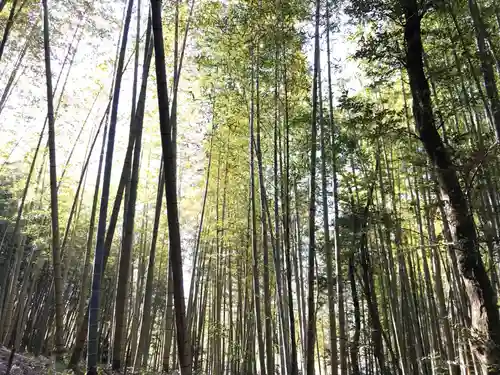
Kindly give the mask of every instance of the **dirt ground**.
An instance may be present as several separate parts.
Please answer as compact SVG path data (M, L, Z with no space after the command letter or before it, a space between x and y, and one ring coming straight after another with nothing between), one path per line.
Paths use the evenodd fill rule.
M26 355L20 354L15 354L11 370L10 375L42 375L49 374L51 361L47 358L43 357L31 357ZM9 358L11 354L10 350L4 347L0 347L0 375L6 374L8 365Z

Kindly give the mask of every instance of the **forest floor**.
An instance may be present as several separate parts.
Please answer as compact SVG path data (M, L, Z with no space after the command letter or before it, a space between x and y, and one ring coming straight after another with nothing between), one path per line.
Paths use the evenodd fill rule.
M56 374L54 370L53 361L49 358L41 356L35 357L27 353L16 353L12 362L12 366L9 375L52 375ZM3 346L0 346L0 375L5 375L7 371L11 350ZM82 369L76 373L73 370L65 369L63 371L56 373L61 375L68 375L83 374L85 373ZM114 372L109 368L100 368L104 374L112 375L115 374L120 374ZM139 374L139 372L133 372L132 368L128 368L127 374ZM178 375L178 372L174 371L171 375Z
M19 354L16 353L12 362L12 367L9 375L42 375L49 374L51 369L51 360L44 357L30 357L29 355ZM12 351L2 346L0 349L0 375L6 374L9 360Z
M35 357L27 353L16 353L12 362L12 366L9 375L53 375L57 373L54 370L53 361L49 358L41 356ZM7 371L11 350L3 346L0 346L0 375L5 375ZM84 374L84 371L79 371L76 373L72 370L65 369L60 372L58 370L57 374L64 375ZM110 368L101 368L104 374L119 374L113 372ZM128 369L127 373L133 375L132 369ZM178 375L178 372L173 372L174 375Z

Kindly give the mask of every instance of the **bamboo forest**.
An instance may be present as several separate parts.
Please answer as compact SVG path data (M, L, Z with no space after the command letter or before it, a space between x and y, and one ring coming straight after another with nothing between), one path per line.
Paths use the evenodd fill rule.
M248 375L500 375L500 1L491 0L0 0L0 375L89 374Z

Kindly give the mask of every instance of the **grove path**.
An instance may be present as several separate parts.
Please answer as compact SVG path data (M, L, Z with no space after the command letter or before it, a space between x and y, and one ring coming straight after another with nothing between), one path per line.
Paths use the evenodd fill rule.
M50 360L46 358L40 357L39 358L31 357L16 353L13 360L13 366L11 370L11 375L43 375L48 374L50 367ZM1 346L0 349L0 375L6 374L9 358L11 354L11 350Z

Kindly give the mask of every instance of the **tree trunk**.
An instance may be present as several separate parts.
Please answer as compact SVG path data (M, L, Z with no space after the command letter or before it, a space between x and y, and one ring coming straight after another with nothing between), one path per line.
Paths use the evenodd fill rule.
M265 361L264 343L262 329L260 293L259 252L257 246L257 213L256 198L255 175L255 157L254 114L254 76L255 72L253 51L250 52L252 62L251 93L250 113L249 124L249 138L250 180L251 217L252 267L253 289L255 321L256 326L260 371L265 375L266 370ZM260 215L264 215L263 211Z
M267 373L271 375L274 367L274 356L272 338L271 316L269 262L268 224L266 218L267 197L265 190L265 184L262 159L261 140L260 98L259 76L260 72L259 66L260 57L258 45L257 47L256 60L256 133L256 141L255 150L258 156L258 167L260 191L261 215L261 223L262 233L261 233L263 252L263 278L264 300L268 302L264 304L265 345L264 353L266 358ZM262 369L262 375L266 374Z
M290 148L289 150L290 140L289 105L288 100L288 83L286 71L287 67L286 62L283 55L284 110L284 119L285 133L284 146L285 158L284 187L282 194L284 202L285 219L284 222L284 240L286 271L286 283L280 283L279 287L283 286L283 294L287 291L287 298L282 298L283 302L281 306L282 324L285 345L284 345L286 364L290 369L290 375L298 375L297 345L292 287L292 256L291 233L290 228L291 224L290 201ZM299 314L299 327L303 327L301 316L301 301L303 301L303 284L301 281L299 289L299 276L297 272L295 279L296 282L297 302ZM281 279L281 259L279 239L279 223L276 219L276 242L277 240L275 261L278 265L275 270L280 273L279 278L276 276L277 280ZM276 154L275 159L275 174L278 174L277 165L278 162ZM297 262L296 257L293 257L293 267L297 269ZM288 355L288 346L292 351ZM288 299L288 306L283 303ZM281 175L283 175L283 168L281 168ZM288 338L288 331L290 336L290 341ZM276 207L278 200L276 197ZM300 248L299 243L296 247ZM276 212L279 209L275 207ZM288 309L288 314L286 312L287 307ZM287 320L288 315L289 322Z
M62 359L62 355L64 350L63 333L63 312L62 289L63 285L60 252L59 225L58 199L57 190L57 183L56 156L53 96L50 48L49 27L49 20L47 0L43 0L44 38L45 64L48 113L47 111L49 138L48 140L49 148L50 170L51 204L52 238L52 254L54 281L56 331L55 333L56 357L58 361Z
M13 24L16 5L17 5L17 0L13 0L12 2L10 11L9 16L7 22L5 26L4 33L2 39L0 43L0 61L1 61L6 43L9 35L10 30Z
M352 370L352 375L360 375L359 358L359 349L360 337L361 325L360 306L358 297L357 292L355 276L356 272L356 268L354 258L354 253L349 258L349 278L351 289L351 293L353 301L354 313L355 328L353 336L350 345L349 349L350 355L350 362ZM353 235L355 237L355 231Z
M129 276L129 268L134 234L135 212L140 164L143 122L147 89L147 81L149 74L149 70L152 57L153 45L150 39L151 34L148 28L143 68L141 87L136 110L133 120L136 123L130 127L136 129L135 143L130 186L130 195L127 203L128 207L124 230L125 234L122 245L122 250L120 258L120 267L117 288L115 311L116 323L113 350L113 369L118 370L121 366L120 360L122 355L121 348L122 337L126 337L126 320L124 315Z
M465 283L472 314L472 344L475 354L480 362L484 374L492 375L500 374L500 320L493 289L489 279L479 252L477 236L473 218L459 182L456 171L441 139L435 125L428 82L424 72L422 56L423 52L420 18L416 0L401 1L406 21L404 34L407 45L406 55L407 67L413 99L413 114L420 137L436 173L440 188L441 197L445 204L446 216L449 223L453 242L453 249L456 253L459 269Z
M494 122L497 142L500 142L500 100L497 86L495 80L495 75L493 67L493 58L486 45L487 37L486 27L484 24L480 12L479 7L475 0L468 0L469 9L471 14L474 26L478 50L478 56L480 60L486 92L490 103L492 115Z
M320 1L316 0L315 23L314 69L313 80L312 105L311 134L310 171L309 210L309 243L308 266L308 311L307 330L306 353L306 375L314 375L314 365L315 331L316 319L314 293L315 275L316 239L315 233L316 229L315 225L316 209L316 161L317 139L318 88L318 77L320 66L320 53L319 32L320 10Z
M192 375L192 358L189 334L185 312L185 306L183 282L181 245L176 183L176 168L175 147L172 138L172 125L170 121L164 45L161 10L161 0L151 0L151 9L154 40L156 73L161 136L165 174L165 183L169 237L170 256L172 267L176 321L176 329L179 358L182 375Z
M337 341L337 332L335 308L335 283L342 285L340 264L340 252L337 254L339 248L338 237L338 204L336 156L337 151L335 146L336 142L336 135L334 132L332 82L330 48L330 5L326 4L327 61L328 95L329 103L328 119L331 131L333 164L334 211L335 239L335 253L337 268L337 277L334 278L332 249L329 228L327 188L326 161L326 146L325 142L326 132L326 128L323 122L321 123L322 173L322 185L323 215L325 238L325 245L326 263L328 287L328 298L330 353L330 362L332 375L338 374ZM342 288L337 288L339 308L339 319L340 339L341 375L346 375L344 348L345 348L344 329L344 325L343 318L340 314L340 308L342 304L342 314L343 316L343 303Z
M131 15L133 0L129 0L127 8L124 26L124 33L122 39L116 72L116 77L114 85L113 104L112 102L106 157L100 208L96 247L94 257L94 265L91 294L89 305L88 329L87 370L87 374L92 375L97 375L98 349L98 329L100 302L101 286L101 276L103 271L105 258L105 234L111 175L118 108L120 92L127 41Z
M161 166L157 193L156 203L151 246L147 274L145 293L143 311L142 322L139 339L139 344L135 361L136 364L143 367L147 365L145 361L146 356L145 354L149 349L148 335L151 324L151 309L153 289L154 272L156 249L161 210L162 206L163 191L165 182L163 172L163 166Z

